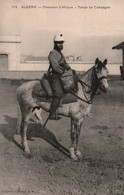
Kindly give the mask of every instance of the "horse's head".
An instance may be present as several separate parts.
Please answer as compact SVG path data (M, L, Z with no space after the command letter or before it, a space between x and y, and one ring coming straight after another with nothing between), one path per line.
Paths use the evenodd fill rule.
M107 61L107 60L106 58L103 62L99 61L98 57L95 61L95 64L94 69L96 77L97 83L98 88L102 90L103 92L107 92L107 88L109 87L107 80L108 71L106 67Z

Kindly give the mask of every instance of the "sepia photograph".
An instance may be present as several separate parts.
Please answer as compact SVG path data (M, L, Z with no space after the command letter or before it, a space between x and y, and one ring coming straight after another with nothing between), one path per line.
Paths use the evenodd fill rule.
M0 195L120 195L124 194L124 9L124 0L0 0L0 168Z

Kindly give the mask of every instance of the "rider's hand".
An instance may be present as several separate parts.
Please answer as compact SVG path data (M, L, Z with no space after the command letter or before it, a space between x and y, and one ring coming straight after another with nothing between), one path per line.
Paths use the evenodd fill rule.
M66 70L69 71L67 70L71 69L69 65L67 63L66 66Z

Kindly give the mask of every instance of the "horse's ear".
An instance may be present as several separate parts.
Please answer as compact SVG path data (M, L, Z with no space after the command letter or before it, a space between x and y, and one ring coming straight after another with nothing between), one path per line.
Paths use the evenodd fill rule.
M99 60L100 59L96 58L95 63L95 65L98 64Z
M100 59L96 58L95 63L95 67L97 68L99 60Z
M106 67L107 61L107 59L105 59L103 63Z

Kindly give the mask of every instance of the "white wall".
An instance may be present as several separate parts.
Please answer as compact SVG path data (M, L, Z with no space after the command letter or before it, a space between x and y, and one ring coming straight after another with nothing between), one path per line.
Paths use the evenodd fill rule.
M17 70L20 63L20 44L16 43L0 43L0 53L3 54L8 54L8 70Z
M21 41L20 40L20 36L0 36L0 53L3 54L8 54L8 70L17 70L20 63L20 45Z
M26 63L20 63L16 70L19 71L47 71L49 65L48 62L45 62L41 63L37 63L39 64L34 63L30 64ZM78 71L86 71L94 65L92 64L85 64L73 63L69 63L69 65L70 65L72 69L74 69ZM120 75L120 68L121 64L107 64L107 67L110 75Z

